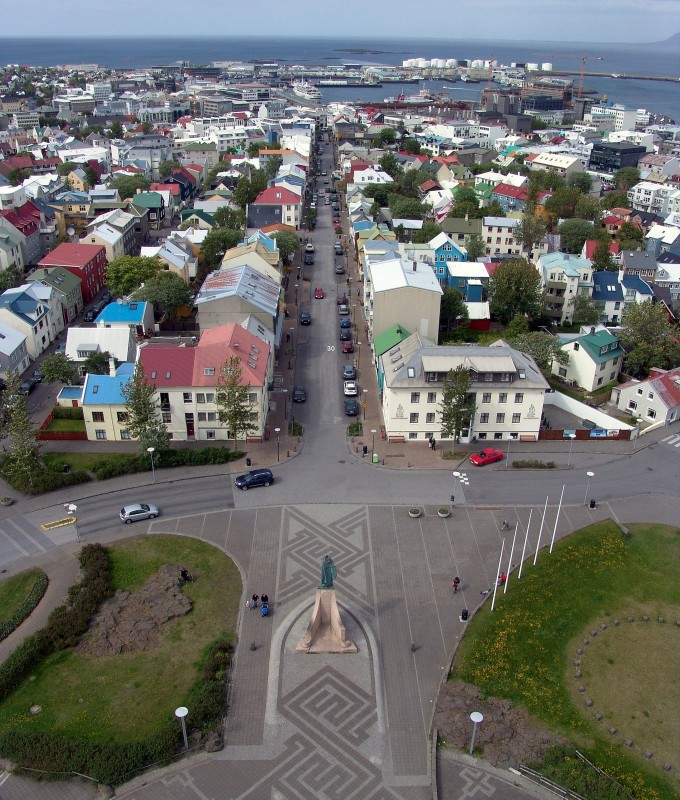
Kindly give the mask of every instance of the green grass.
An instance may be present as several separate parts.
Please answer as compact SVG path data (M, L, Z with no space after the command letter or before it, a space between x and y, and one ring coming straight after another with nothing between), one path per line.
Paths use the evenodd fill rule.
M71 433L73 432L82 433L86 432L85 422L83 420L67 419L52 419L48 426L44 430L45 432L52 433Z
M35 568L18 574L6 580L0 586L0 623L8 620L21 606L28 598L39 577L42 573L42 570Z
M136 452L132 453L112 453L96 454L84 452L51 452L43 454L43 459L45 463L49 468L60 472L63 464L68 464L72 471L93 471L96 465L102 461L119 462L124 462L136 456Z
M195 679L204 648L226 630L234 630L242 587L239 572L231 560L217 549L189 538L153 536L126 540L110 548L113 581L116 589L136 590L164 563L181 563L197 578L183 589L193 600L192 612L167 626L160 646L150 651L99 659L76 650L62 651L49 658L34 671L35 680L26 682L0 705L0 734L15 726L31 731L49 730L66 736L100 742L137 740L160 729L178 706L187 702L188 691ZM41 714L31 715L28 709L35 704L42 706Z
M662 526L631 526L632 536L626 539L614 523L608 521L588 527L557 544L552 555L542 552L536 569L527 563L521 581L512 581L507 595L499 595L494 613L488 602L468 629L457 654L453 676L479 686L485 694L508 698L527 708L530 713L559 730L601 768L634 790L636 798L671 798L669 780L656 768L640 761L617 745L575 702L570 690L574 681L572 661L578 643L598 621L648 613L652 619L673 609L676 620L680 614L680 586L677 581L679 530ZM663 695L663 685L647 683L649 695ZM674 729L675 742L680 736L680 731Z

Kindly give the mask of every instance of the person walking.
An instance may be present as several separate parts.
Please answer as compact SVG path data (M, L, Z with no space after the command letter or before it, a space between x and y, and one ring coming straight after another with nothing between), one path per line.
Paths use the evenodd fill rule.
M454 594L457 593L458 589L460 585L460 579L457 575L453 580L452 585L454 592Z
M259 597L255 592L252 596L251 601L251 608L257 608Z
M268 595L263 593L260 599L262 604L268 604L269 600Z

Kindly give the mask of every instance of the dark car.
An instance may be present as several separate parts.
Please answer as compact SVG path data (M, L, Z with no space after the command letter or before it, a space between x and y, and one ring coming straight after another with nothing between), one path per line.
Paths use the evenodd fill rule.
M91 322L93 321L95 317L95 313L94 309L90 309L85 312L84 319L87 322Z
M357 400L349 399L344 400L344 406L345 414L349 416L357 416L360 412L360 405Z
M340 321L340 328L342 329L347 328L351 328L352 323L349 317L343 317Z
M336 304L339 306L348 304L348 299L346 295L341 295L343 296L337 296L336 300Z
M292 393L292 398L293 402L305 402L307 398L305 386L297 385L299 386L294 386Z
M33 389L35 384L30 380L24 380L21 384L19 388L19 394L24 396L29 394Z
M351 364L345 364L343 367L343 380L352 380L356 379L356 368Z
M300 325L311 325L312 320L310 312L307 310L302 310L300 313Z
M261 486L268 486L274 482L274 478L270 469L264 468L252 470L235 478L235 483L236 487L245 491L251 488Z
M304 256L304 264L307 265L313 265L314 263L314 254L312 253L305 253Z
M42 382L43 380L43 375L41 371L36 370L30 377L29 379L34 385Z
M106 289L102 295L101 300L100 302L104 304L108 304L111 302L112 298L111 293L107 290Z
M351 341L352 337L352 331L345 328L341 328L340 331L340 341Z
M342 255L344 252L342 245L338 242L337 241L334 245L335 254Z

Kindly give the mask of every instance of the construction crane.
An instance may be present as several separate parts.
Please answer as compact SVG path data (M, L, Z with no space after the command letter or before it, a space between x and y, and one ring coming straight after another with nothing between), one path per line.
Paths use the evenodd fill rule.
M581 59L581 65L577 92L576 96L581 99L583 92L583 87L585 70L588 59L587 51L585 49L582 54L547 53L533 53L533 55L562 59ZM591 60L602 60L602 58L598 56L591 57Z

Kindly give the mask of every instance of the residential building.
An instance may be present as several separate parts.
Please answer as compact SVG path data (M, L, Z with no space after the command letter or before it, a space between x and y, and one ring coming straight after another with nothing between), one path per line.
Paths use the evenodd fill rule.
M664 425L669 425L680 420L680 368L665 370L658 368L651 368L649 377L645 380L628 382L612 389L611 400L620 410L634 417L653 424Z
M44 269L36 269L31 274L31 278L53 288L60 298L61 302L64 326L69 325L83 308L83 301L80 278L62 267L57 267L50 270Z
M656 274L657 268L656 260L653 252L645 251L625 250L621 252L621 259L624 275L636 275L646 280L654 280Z
M664 217L673 211L680 197L680 190L670 184L658 183L650 181L641 181L629 190L627 194L632 207L637 210L650 212Z
M102 245L62 243L44 257L39 263L38 267L48 270L58 267L62 267L80 278L83 302L88 305L105 286L106 259L106 250Z
M152 334L156 329L154 318L153 304L145 301L131 301L127 302L112 302L107 305L94 320L95 324L98 328L112 328L133 329L138 339Z
M301 224L302 204L301 196L289 190L275 186L270 186L259 194L257 198L246 208L248 228L263 228L270 225L283 224L299 229Z
M125 242L123 234L117 229L106 223L102 223L92 228L81 241L94 245L102 245L105 249L107 262L111 262L116 259L126 254L125 249Z
M43 218L38 208L31 202L27 202L22 205L16 207L12 210L0 210L0 217L4 218L22 237L21 241L22 255L24 265L32 265L37 263L44 253L45 238L41 234L43 227Z
M456 434L462 442L515 440L534 441L538 439L545 392L550 387L531 357L516 350L501 341L490 347L470 346L438 346L419 334L415 334L381 355L384 383L382 406L385 430L390 440L426 440L433 436L437 439L444 438L441 428L441 409L444 380L450 371L462 365L469 371L472 382L470 392L474 396L475 410L469 424Z
M147 210L148 216L149 228L153 230L160 230L166 225L166 204L161 192L138 192L132 199L133 206Z
M91 373L86 373L80 401L82 407L88 441L123 441L131 439L127 426L128 415L125 406L124 388L134 375L135 362L124 362L116 370L115 359L110 359L110 374L102 375Z
M593 290L593 275L592 264L589 260L573 255L559 252L540 255L537 264L537 268L541 276L547 298L546 315L551 318L554 324L561 325L570 324L573 315L574 301L577 295L591 295Z
M565 178L572 174L585 171L584 165L577 156L548 152L544 152L536 155L530 160L526 159L531 171L539 169L552 171Z
M658 264L655 279L655 283L659 286L667 288L669 290L671 301L675 302L680 301L680 260L679 263L668 263Z
M22 249L25 239L22 233L18 231L14 225L7 221L4 217L0 217L0 271L13 268L23 271L24 265L24 261Z
M0 297L0 323L5 323L25 337L26 350L31 358L36 359L51 343L64 326L61 310L61 303L53 289L35 281L4 291Z
M137 350L137 337L135 329L130 326L102 327L74 327L68 328L65 352L67 357L77 365L80 374L84 374L83 365L87 358L96 353L106 353L118 363L135 361Z
M619 339L602 326L590 328L585 334L558 336L562 349L569 357L569 363L564 365L554 360L552 366L552 373L568 384L576 385L588 392L592 392L616 380L623 363L624 352Z
M85 240L93 244L103 244L107 251L107 260L110 261L117 256L112 253L119 253L122 245L122 255L133 255L143 242L143 233L140 229L140 218L138 214L134 214L119 208L115 208L105 213L99 214L87 227L87 235L98 234L103 240L93 242L85 236ZM97 234L97 229L103 224L120 234L120 242L113 233Z
M594 272L592 277L593 283L592 299L602 307L601 316L601 321L613 325L621 323L626 307L634 303L650 302L653 297L653 290L640 276L632 275L624 276L622 269L618 273L604 271Z
M0 321L0 376L5 380L9 371L16 372L19 376L23 374L30 364L30 360L26 344L27 340L27 336L4 321Z
M523 252L523 247L512 238L515 230L521 223L520 219L505 217L482 217L482 237L486 245L486 254L493 257L514 255L521 257Z

